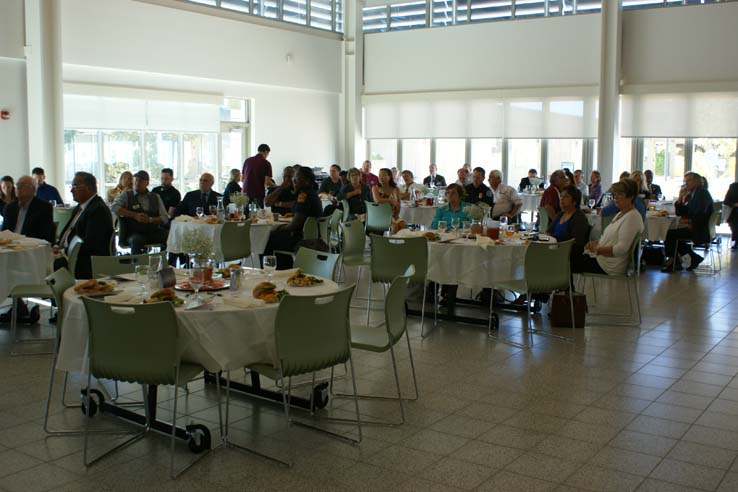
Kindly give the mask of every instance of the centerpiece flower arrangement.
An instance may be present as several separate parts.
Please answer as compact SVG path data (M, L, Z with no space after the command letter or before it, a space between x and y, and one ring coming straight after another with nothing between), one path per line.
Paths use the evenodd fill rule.
M191 263L193 267L202 268L205 270L205 282L209 281L212 277L213 267L211 259L212 259L214 246L212 238L199 229L186 231L183 235L182 244L183 251L189 255Z
M465 206L463 209L464 214L468 216L472 220L471 227L471 234L482 234L483 230L482 225L482 221L491 213L491 207L487 204L479 201L478 203Z
M230 202L234 204L239 217L243 215L244 209L249 203L250 200L247 194L242 192L238 192L230 194Z

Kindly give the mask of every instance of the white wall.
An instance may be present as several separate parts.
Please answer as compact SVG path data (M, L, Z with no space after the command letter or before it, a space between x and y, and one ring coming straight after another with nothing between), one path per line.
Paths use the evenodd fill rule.
M409 92L597 85L599 81L600 37L600 14L590 14L568 17L492 22L448 27L367 34L365 38L365 94L401 92Z
M623 20L622 70L625 85L694 83L733 82L738 83L738 2L717 4L624 11Z
M29 172L26 81L26 64L24 59L23 0L1 0L0 5L0 110L9 110L12 117L8 120L0 120L0 147L2 154L0 158L0 174L4 175L8 174L16 178Z

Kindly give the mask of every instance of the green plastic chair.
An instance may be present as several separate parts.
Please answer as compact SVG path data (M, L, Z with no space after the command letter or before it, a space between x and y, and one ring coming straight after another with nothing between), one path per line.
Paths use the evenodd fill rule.
M358 279L360 279L362 268L371 264L371 258L365 255L365 250L366 238L362 222L358 219L341 223L340 227L341 231L341 263L344 279L345 277L345 266L354 266L358 267Z
M333 280L340 255L331 253L317 251L306 247L301 247L296 254L294 262L294 267L299 268L305 273L310 275L314 275Z
M385 237L373 234L370 236L371 252L371 278L369 286L369 298L371 298L372 286L374 282L385 284L391 283L399 276L403 276L410 266L414 267L410 282L421 283L423 287L423 303L421 309L421 336L425 336L424 324L425 299L427 288L428 250L427 240L423 237L413 238L401 238ZM369 309L367 309L367 325L369 322Z
M339 252L340 240L340 229L339 227L342 220L343 213L340 209L335 209L330 217L329 228L329 239L328 244L332 252Z
M544 207L538 207L539 223L539 232L545 232L548 230L550 219L548 213Z
M717 242L719 237L716 230L720 220L722 212L722 204L718 207L717 202L708 221L708 227L709 239L707 243L702 245L697 245L693 244L693 249L704 251L705 257L710 256L710 260L708 264L704 264L694 270L696 274L707 274L714 275L721 271L722 268L720 254L714 254L717 247L718 253L721 248ZM682 242L693 242L690 240L678 240L677 243ZM673 264L675 269L676 262ZM676 251L674 257L678 254ZM715 259L717 256L717 264Z
M556 243L532 242L527 246L524 263L524 279L498 283L494 287L526 294L527 320L527 330L530 336L532 346L532 333L536 333L573 342L575 338L576 330L574 319L570 262L570 252L575 240L571 239L567 241ZM531 321L531 294L540 293L550 293L557 290L568 290L572 321L572 337L565 337L532 328ZM493 300L490 300L490 323L488 327L488 336L516 345L521 345L492 335L491 324L493 309Z
M409 336L407 332L407 320L405 312L405 302L407 286L418 273L411 264L401 275L395 277L392 281L385 297L385 321L382 326L375 327L366 325L351 325L351 346L355 349L378 353L390 352L393 366L397 393L397 398L393 397L370 395L357 395L361 399L386 400L395 400L399 402L401 418L400 422L365 422L365 423L385 425L402 425L405 421L405 413L403 400L417 400L419 395L416 375ZM414 386L415 396L411 398L402 398L396 355L393 347L402 339L403 334L406 339ZM333 374L331 374L331 391L333 380ZM350 396L343 394L339 394L336 396Z
M342 217L342 221L347 223L350 219L350 206L348 200L344 199L342 201L341 199Z
M317 221L319 237L326 245L330 246L330 224L331 216L320 217Z
M138 305L106 303L84 296L82 298L87 315L89 328L88 355L88 373L87 388L91 386L91 377L141 384L143 389L146 424L143 431L138 433L92 460L88 460L89 417L86 421L83 457L85 466L89 466L115 451L144 437L151 428L150 404L147 389L148 385L174 385L172 410L172 429L170 447L170 476L174 478L191 466L194 462L178 472L174 471L174 451L176 432L178 393L178 387L191 381L205 369L199 365L181 361L181 356L186 347L180 342L180 329L174 307L168 302ZM90 392L85 395L85 408L90 410Z
M305 222L303 226L303 239L316 239L320 238L318 223L317 219L314 217L308 217Z
M229 262L251 257L250 222L236 222L228 221L223 224L220 236L221 248L223 256L223 262Z
M365 228L366 234L375 233L381 234L390 229L392 218L392 209L389 203L378 204L373 202L365 201L366 209L366 219Z
M158 256L165 259L164 253L158 253L151 255L147 254L114 256L91 256L92 275L94 279L107 276L111 276L134 273L136 265L149 265L149 261L152 256Z
M71 273L76 276L76 265L80 250L84 242L80 237L74 236L69 242L67 249L67 256L68 266Z
M320 418L319 420L343 423L356 423L358 431L358 440L317 427L307 422L290 418L290 402L293 377L305 374L310 374L337 365L351 362L351 340L349 316L349 304L354 289L353 285L329 295L301 296L287 296L283 298L278 309L275 325L275 343L277 364L267 363L251 364L249 368L279 383L282 395L286 423L288 428L292 423L310 428L357 444L362 438L361 421L356 390L355 371L351 369L356 420L333 418ZM224 442L228 443L230 375L226 370L226 412ZM292 465L292 458L288 462L278 458L271 458L288 465ZM238 445L233 446L251 452L255 451ZM311 408L315 408L311 393Z
M66 226L68 222L72 219L73 215L74 208L56 207L53 210L53 221L58 223L56 240L59 240L62 232Z
M629 309L628 319L634 321L614 322L610 319L606 322L601 323L596 320L592 320L590 324L621 324L629 326L640 326L642 319L638 289L638 277L640 273L640 262L642 239L642 235L638 234L634 239L628 254L629 261L625 274L617 275L589 273L581 273L580 275L585 283L587 278L593 279L593 285L594 303L597 304L597 290L594 285L594 280L597 279L608 281L625 281L628 293ZM621 315L609 315L608 318L613 318L618 319L624 317ZM637 322L636 324L634 314L637 315Z

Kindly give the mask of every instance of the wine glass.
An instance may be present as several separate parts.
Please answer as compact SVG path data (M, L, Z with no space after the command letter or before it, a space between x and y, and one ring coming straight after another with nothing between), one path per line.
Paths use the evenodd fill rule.
M453 217L451 220L451 228L454 234L458 236L458 232L460 221L461 220L457 217Z
M515 232L515 225L513 224L509 224L505 226L505 236L509 238L514 236Z
M588 203L590 210L593 210L595 206L596 202L596 200L594 199L589 199Z
M195 301L200 301L199 292L204 283L205 275L205 268L201 265L196 264L188 271L188 279L191 286L194 290L195 294Z
M196 210L196 215L200 218L202 218L204 215L204 208L202 207L197 207Z
M501 215L499 218L500 227L501 229L507 226L508 222L508 217L504 215Z
M263 258L263 269L268 272L268 277L271 281L273 272L277 267L277 261L276 256L272 255L265 255Z
M54 208L58 205L57 204L56 200L50 200L49 203L51 204L52 208Z
M146 296L147 292L146 287L149 283L149 265L135 265L135 274L136 280L140 287L140 296Z
M471 222L472 221L463 221L462 226L462 235L466 237L467 236L470 234Z
M209 208L209 215L211 215L213 216L217 214L217 206L215 205L210 205Z
M664 197L665 196L661 193L659 193L658 196L658 201L663 201Z
M444 220L440 220L442 221L438 221L438 230L441 232L445 232L447 229L447 222Z

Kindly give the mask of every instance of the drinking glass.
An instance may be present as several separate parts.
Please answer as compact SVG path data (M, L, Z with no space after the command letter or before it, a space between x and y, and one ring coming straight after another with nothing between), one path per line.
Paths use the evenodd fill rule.
M660 193L658 195L658 201L663 201L664 197L664 195Z
M146 287L149 283L149 265L135 265L135 274L136 280L140 287L140 295L143 296L147 295Z
M447 224L446 221L439 221L438 224L438 230L441 232L445 232L447 228Z
M196 262L193 267L189 270L188 275L188 279L191 286L194 290L195 294L195 301L200 301L199 292L200 288L203 286L205 277L205 268L201 265Z
M265 255L263 258L263 269L268 272L268 278L271 280L274 271L277 267L277 261L276 256L272 255Z
M460 223L460 219L458 217L454 217L451 221L451 227L453 231L457 236L458 234L459 227Z
M508 225L508 217L504 215L501 215L499 218L500 227L501 229Z
M217 214L217 206L215 205L210 205L209 208L209 214L214 216L215 215Z
M589 199L588 203L590 210L593 210L596 203L596 200L594 199Z
M462 234L463 236L467 236L470 234L471 222L472 221L463 221L462 226Z
M531 234L533 233L534 225L535 225L534 222L525 222L524 226L525 226L526 233Z
M49 202L52 206L52 208L54 208L58 205L57 204L56 200L50 200Z
M197 207L196 210L196 215L200 218L202 218L204 215L204 208L202 207Z
M505 236L509 238L510 237L514 236L515 232L515 225L513 224L507 224L509 225L505 226Z

